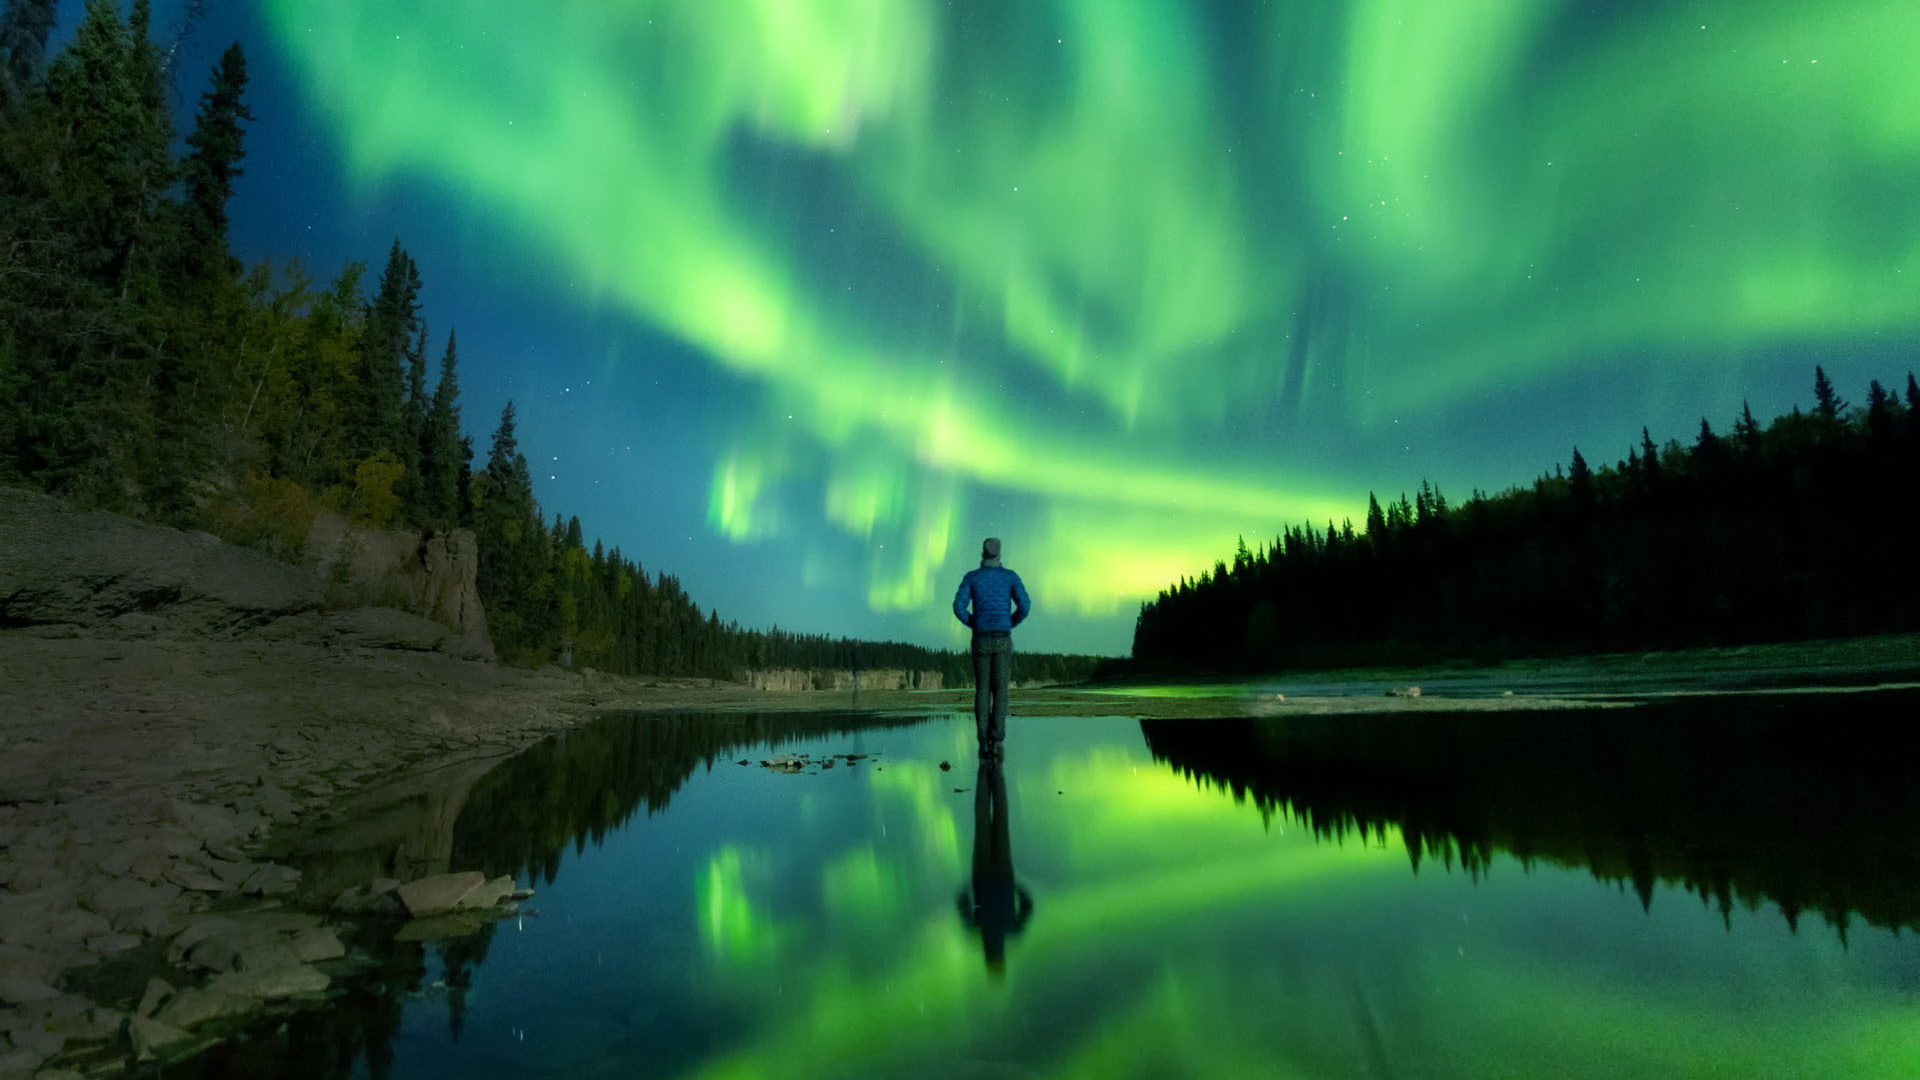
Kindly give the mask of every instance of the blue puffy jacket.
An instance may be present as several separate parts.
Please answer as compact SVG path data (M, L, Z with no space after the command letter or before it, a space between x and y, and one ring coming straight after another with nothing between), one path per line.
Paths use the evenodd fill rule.
M1031 602L1017 573L998 565L983 565L964 576L955 597L953 609L957 619L977 632L1007 632L1024 620L1031 611Z

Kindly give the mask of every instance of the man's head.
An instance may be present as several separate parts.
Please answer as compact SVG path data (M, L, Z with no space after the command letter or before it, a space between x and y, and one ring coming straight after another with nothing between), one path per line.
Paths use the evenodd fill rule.
M998 559L1001 554L1001 542L999 538L990 537L984 540L982 548L982 559Z

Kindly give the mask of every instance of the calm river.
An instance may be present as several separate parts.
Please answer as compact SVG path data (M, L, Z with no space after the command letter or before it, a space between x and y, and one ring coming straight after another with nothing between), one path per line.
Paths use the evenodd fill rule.
M327 1009L286 1017L167 1075L410 1078L561 1077L1915 1077L1920 1059L1920 786L1913 784L1912 694L1854 694L1692 699L1625 712L1165 721L1013 718L1004 769L979 768L969 718L610 716L504 763L466 790L447 843L454 867L513 874L538 891L523 913L454 942L394 943L396 925L365 927L354 942L372 961Z

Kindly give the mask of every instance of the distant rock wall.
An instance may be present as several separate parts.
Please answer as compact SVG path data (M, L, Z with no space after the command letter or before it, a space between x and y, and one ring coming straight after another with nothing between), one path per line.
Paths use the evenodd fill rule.
M768 669L740 671L734 679L758 690L791 692L820 690L849 692L856 689L856 675L849 669ZM858 675L857 689L866 690L938 690L943 688L943 674L937 671L896 669L863 669Z

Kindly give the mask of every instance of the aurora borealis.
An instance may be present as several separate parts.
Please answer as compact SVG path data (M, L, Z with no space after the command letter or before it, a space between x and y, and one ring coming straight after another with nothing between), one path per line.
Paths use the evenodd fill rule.
M1206 4L1168 0L726 0L555 4L264 0L249 21L265 94L236 213L249 255L374 258L395 233L422 253L430 321L459 327L477 442L510 395L542 469L536 494L742 623L951 645L962 640L943 603L985 534L1000 535L1038 602L1026 647L1124 652L1139 600L1290 523L1363 518L1367 490L1398 493L1428 476L1451 494L1526 482L1579 445L1597 461L1622 456L1645 423L1657 439L1691 437L1702 411L1722 427L1746 400L1766 416L1806 399L1816 362L1856 401L1870 378L1902 378L1920 337L1920 8L1894 0L1575 4L1520 0ZM285 193L313 187L316 168L341 185L296 211Z

